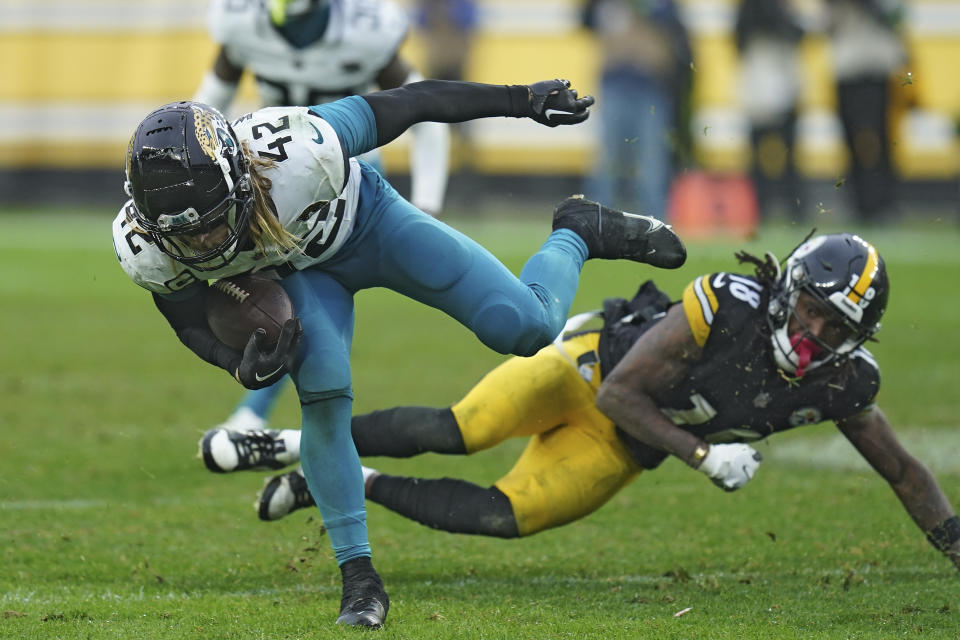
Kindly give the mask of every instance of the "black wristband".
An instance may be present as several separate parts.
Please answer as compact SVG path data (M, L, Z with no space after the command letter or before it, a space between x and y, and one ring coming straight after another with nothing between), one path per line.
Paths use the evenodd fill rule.
M960 539L960 517L956 515L946 519L938 524L926 533L928 541L937 549L942 552L946 552L952 545Z
M530 88L526 85L508 85L507 88L509 93L510 105L510 112L509 116L519 118L532 116L532 112L530 104Z

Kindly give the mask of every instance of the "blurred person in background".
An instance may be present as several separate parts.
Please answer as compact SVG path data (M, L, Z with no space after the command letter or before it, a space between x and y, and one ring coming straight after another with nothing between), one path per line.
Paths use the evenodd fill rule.
M799 45L804 34L788 0L743 0L738 10L735 28L735 39L740 58L740 102L750 126L750 171L761 219L769 218L778 205L782 206L789 220L801 219L801 195L795 160L795 141L802 73L799 56Z
M446 80L466 80L466 68L472 48L474 35L478 24L479 10L474 0L420 0L416 3L415 20L425 45L425 72L432 78ZM450 127L453 134L451 141L454 159L454 171L468 167L473 155L471 147L470 123L458 123Z
M897 179L892 167L890 129L891 86L894 80L894 73L907 62L907 53L901 30L905 8L901 0L826 0L828 29L831 44L839 114L849 155L849 179L855 215L860 222L881 223L895 219L897 212Z
M960 570L960 520L929 468L905 450L876 401L880 382L878 363L864 345L874 339L887 304L890 284L883 259L872 244L849 232L809 237L780 264L770 252L763 259L740 251L737 261L754 266L754 274L721 272L696 277L675 303L648 280L632 299L607 299L601 311L573 317L560 338L531 358L511 358L490 372L459 401L448 407L397 407L353 417L352 434L360 456L410 457L427 452L468 456L491 448L510 438L530 439L510 471L488 488L457 478L432 479L395 476L364 467L367 499L432 528L452 532L510 538L527 536L586 517L642 474L653 472L670 454L708 477L717 487L733 492L752 480L762 457L748 444L786 431L830 420L887 483L928 541ZM311 504L300 469L269 479L257 502L260 519L273 520ZM287 463L296 461L299 431L280 433L275 444ZM584 320L601 314L601 329L580 330Z
M668 195L679 141L686 138L678 129L684 126L680 117L688 89L692 56L687 32L673 0L588 0L582 15L584 26L594 32L602 56L598 110L599 137L596 142L594 166L584 188L589 197L661 218L666 215Z
M471 50L473 37L478 21L478 8L473 0L418 0L416 10L416 21L424 38L426 50L426 71L432 78L446 80L465 80L465 69Z
M409 22L401 8L386 0L212 0L207 18L211 35L220 46L211 70L207 72L193 99L227 113L235 98L242 75L246 69L254 75L263 106L315 105L374 90L394 88L423 78L398 53L408 34ZM431 215L438 215L443 207L449 165L449 133L447 123L423 122L411 126L411 203ZM222 426L232 429L261 429L267 426L268 417L286 383L286 377L270 387L246 393ZM379 149L364 155L363 159L382 171Z

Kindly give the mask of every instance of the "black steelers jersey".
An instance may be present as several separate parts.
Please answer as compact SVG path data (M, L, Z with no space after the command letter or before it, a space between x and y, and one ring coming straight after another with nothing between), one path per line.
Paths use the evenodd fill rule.
M654 397L659 408L678 426L711 443L748 442L800 426L847 418L871 407L879 387L879 371L872 355L861 346L842 362L812 369L801 379L792 378L778 368L773 357L766 312L769 295L765 287L753 277L722 272L696 278L684 291L682 304L695 339L704 351L680 384ZM658 465L668 454L641 443L618 428L619 435L643 467L652 468ZM619 362L629 347L630 341L612 359Z

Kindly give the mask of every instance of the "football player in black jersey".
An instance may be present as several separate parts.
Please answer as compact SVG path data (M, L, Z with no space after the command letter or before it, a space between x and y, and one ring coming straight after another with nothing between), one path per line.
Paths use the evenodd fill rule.
M632 300L615 299L604 302L602 329L569 334L530 358L512 358L489 373L461 400L449 408L400 407L353 417L353 437L360 455L406 457L427 451L468 455L491 447L510 437L530 436L529 443L512 469L489 489L453 478L429 479L397 477L364 468L367 499L436 529L501 537L525 536L584 517L599 507L644 470L655 469L670 453L706 475L717 485L732 492L751 480L761 457L747 442L796 427L831 420L893 490L927 539L960 569L960 520L930 471L902 448L882 411L873 403L879 387L878 365L863 345L879 328L890 288L884 262L872 245L854 234L833 234L806 239L781 265L770 253L763 259L740 252L736 257L755 266L754 276L721 272L695 278L675 304L648 281ZM299 470L270 479L259 499L259 516L270 521L310 503ZM287 441L287 452L296 451L296 441Z

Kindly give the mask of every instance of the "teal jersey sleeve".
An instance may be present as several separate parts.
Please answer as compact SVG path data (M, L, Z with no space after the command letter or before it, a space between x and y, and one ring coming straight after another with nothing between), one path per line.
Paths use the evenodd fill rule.
M333 102L309 107L311 111L329 123L336 133L345 151L349 157L354 157L377 148L377 133L376 120L373 112L366 100L359 96L350 96Z

